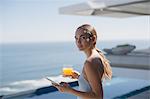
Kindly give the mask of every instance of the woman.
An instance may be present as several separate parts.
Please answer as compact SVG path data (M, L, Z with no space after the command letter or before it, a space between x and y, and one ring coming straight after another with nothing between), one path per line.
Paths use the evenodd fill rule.
M76 90L70 87L67 83L63 83L60 85L56 85L52 84L61 92L66 92L77 96L78 98L79 99L103 99L103 93L102 80L105 78L111 79L112 75L111 66L110 68L109 62L104 56L101 51L99 51L96 47L97 34L94 28L91 26L87 24L85 24L77 28L75 35L76 44L80 51L83 51L86 55L87 56L85 61L84 64L82 72L80 76L79 77L78 73L74 72L72 76L74 78L78 78L79 88L79 90Z

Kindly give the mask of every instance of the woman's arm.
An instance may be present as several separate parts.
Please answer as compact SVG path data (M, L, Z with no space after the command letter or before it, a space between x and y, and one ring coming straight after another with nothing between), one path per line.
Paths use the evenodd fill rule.
M103 66L99 66L102 65L101 63L96 60L98 59L94 59L94 61L93 59L91 63L91 61L86 61L85 64L85 68L84 69L86 76L87 79L89 84L90 84L92 91L91 89L92 96L91 94L91 98L98 99L103 99L103 94L102 81L101 83L102 79L103 71ZM101 68L102 71L100 71Z
M73 94L82 98L86 98L89 99L87 98L92 99L90 98L97 99L103 99L103 92L101 80L99 76L99 73L97 68L95 68L97 67L93 65L89 62L86 62L85 65L85 71L87 78L88 81L92 89L90 92L82 92L71 88L67 85L59 86L54 86L61 92L65 92Z
M73 94L73 95L78 96L82 98L91 99L91 98L94 99L103 99L99 97L95 97L94 93L90 92L84 92L76 90L68 86L68 84L63 84L61 85L52 85L54 86L61 92Z

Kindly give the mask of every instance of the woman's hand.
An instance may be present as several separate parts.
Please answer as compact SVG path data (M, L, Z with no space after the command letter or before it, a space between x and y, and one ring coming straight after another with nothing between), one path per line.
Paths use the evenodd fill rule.
M71 78L76 79L78 79L80 75L80 73L76 71L73 71Z
M60 92L70 92L71 88L72 89L68 83L62 82L58 85L59 84L52 84L53 86L57 88Z
M77 71L73 71L72 74L73 75L63 75L63 77L71 77L73 79L78 79L80 75L81 74Z

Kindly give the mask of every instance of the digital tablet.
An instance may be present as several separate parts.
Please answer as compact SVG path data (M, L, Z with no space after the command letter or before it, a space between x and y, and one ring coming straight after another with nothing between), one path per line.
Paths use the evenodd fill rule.
M60 85L60 84L54 81L47 77L45 78L50 81L51 81L52 84L56 85Z

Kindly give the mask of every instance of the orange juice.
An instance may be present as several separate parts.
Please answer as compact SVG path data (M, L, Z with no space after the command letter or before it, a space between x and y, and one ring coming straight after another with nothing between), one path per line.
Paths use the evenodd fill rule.
M65 67L64 69L63 67L63 75L68 76L72 75L73 71L73 68L69 67Z

